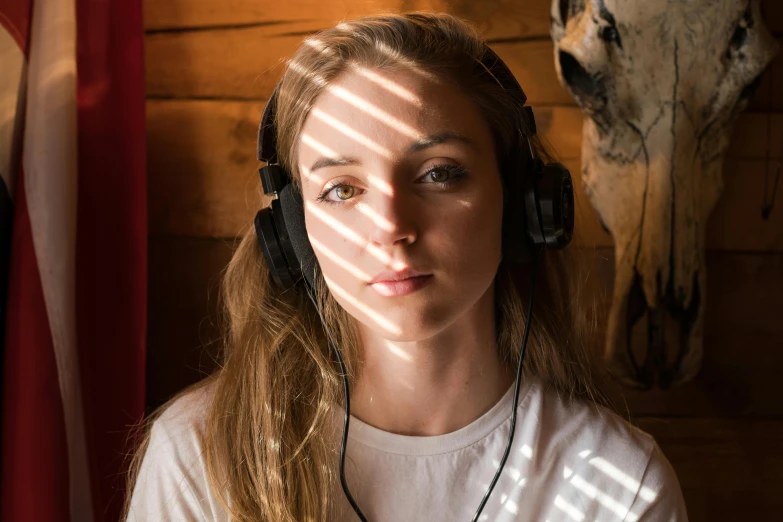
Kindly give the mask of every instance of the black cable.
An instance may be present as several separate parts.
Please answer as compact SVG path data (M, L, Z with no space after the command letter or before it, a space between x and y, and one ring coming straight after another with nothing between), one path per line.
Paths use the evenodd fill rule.
M519 390L523 364L530 325L535 283L538 270L538 262L543 246L535 249L533 260L529 302L526 314L525 326L517 370L512 410L511 425L507 445L499 467L471 522L477 522L481 513L493 490L503 469L511 448L515 431ZM366 518L350 493L345 476L344 468L350 416L349 389L344 362L326 326L320 310L310 290L309 285L306 284L308 296L315 306L321 320L322 326L338 359L342 375L345 398L345 409L344 426L340 454L340 476L342 488L352 507L362 522L367 522Z
M316 302L306 281L305 282L308 296L313 303L318 313L323 328L337 357L342 376L345 399L345 407L344 426L340 454L340 477L342 488L352 507L362 522L368 522L349 490L345 476L344 465L345 461L347 441L349 431L350 409L350 395L346 369L342 357L327 328L319 307Z
M477 522L482 511L501 473L511 449L512 444L515 431L516 418L519 393L519 389L526 346L529 333L534 292L534 287L538 270L538 260L544 247L540 246L535 249L532 268L531 282L529 292L529 302L526 314L525 327L523 335L523 341L520 353L515 384L515 388L511 421L508 443L498 469L477 511L471 522Z

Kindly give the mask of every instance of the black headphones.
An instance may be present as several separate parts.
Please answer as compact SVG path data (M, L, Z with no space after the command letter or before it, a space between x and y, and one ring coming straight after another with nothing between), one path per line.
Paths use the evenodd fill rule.
M259 129L257 149L258 159L268 164L259 170L264 192L274 198L269 207L259 210L255 218L256 232L270 271L277 284L284 289L293 288L304 276L312 286L317 262L306 232L302 196L291 181L291 175L278 163L275 114L279 88L279 82L264 109ZM560 162L545 164L535 156L529 136L520 141L520 161L509 162L521 169L516 179L510 171L501 174L509 183L509 190L513 195L521 188L524 204L524 215L513 205L507 205L504 215L504 256L515 262L526 262L537 245L551 249L562 249L571 241L574 224L574 203L573 186L569 170ZM536 131L532 108L524 105L528 98L509 69L489 47L485 46L486 51L480 63L499 84L523 106L524 118L521 127L533 135Z
M514 196L521 189L524 213L512 204L505 204L503 220L503 255L513 262L533 261L529 300L521 349L517 369L510 430L507 445L499 466L472 520L477 521L503 469L513 442L521 376L532 311L537 264L542 248L562 249L571 241L574 223L573 185L569 171L560 163L545 163L535 156L530 138L536 131L532 108L525 106L526 96L508 68L489 47L485 46L486 51L479 64L523 107L524 115L520 127L528 130L528 136L520 136L518 159L513 152L509 167L521 169L516 178L513 172L502 172L506 195L505 201L515 201ZM306 232L303 200L290 175L277 161L277 137L275 129L275 116L279 82L264 109L258 136L258 159L268 164L259 170L264 192L274 198L269 207L259 210L255 218L256 233L271 274L278 285L284 289L296 287L303 275L307 281L307 294L318 312L342 372L345 406L344 426L340 454L340 475L342 488L353 509L362 522L367 520L349 490L344 470L350 415L350 393L344 364L340 353L325 324L319 307L311 291L314 284L317 261Z

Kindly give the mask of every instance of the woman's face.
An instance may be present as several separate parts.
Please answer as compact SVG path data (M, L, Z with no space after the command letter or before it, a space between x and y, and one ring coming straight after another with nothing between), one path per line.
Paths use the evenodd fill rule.
M437 334L474 306L491 288L501 257L502 189L490 130L472 100L451 82L436 82L414 72L353 68L342 74L320 95L307 118L299 138L297 163L302 179L307 232L331 294L358 321L385 339L396 341L419 341ZM404 269L427 275L396 283L369 283L375 279L388 280Z

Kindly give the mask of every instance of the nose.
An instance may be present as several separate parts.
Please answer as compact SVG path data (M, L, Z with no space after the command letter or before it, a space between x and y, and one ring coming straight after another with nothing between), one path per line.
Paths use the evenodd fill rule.
M406 245L415 242L418 234L414 219L416 211L411 202L396 190L393 190L391 194L378 194L374 201L364 205L363 212L372 223L369 238L370 243L377 247L389 247L399 244Z

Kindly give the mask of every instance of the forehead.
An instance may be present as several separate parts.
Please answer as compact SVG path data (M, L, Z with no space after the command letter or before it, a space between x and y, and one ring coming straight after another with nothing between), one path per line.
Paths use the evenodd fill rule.
M330 83L316 100L308 115L299 138L298 161L306 166L311 159L328 154L349 155L373 160L398 158L411 142L442 131L454 131L467 137L479 145L485 145L489 135L489 130L475 103L454 82L409 70L392 71L354 67L343 73Z

